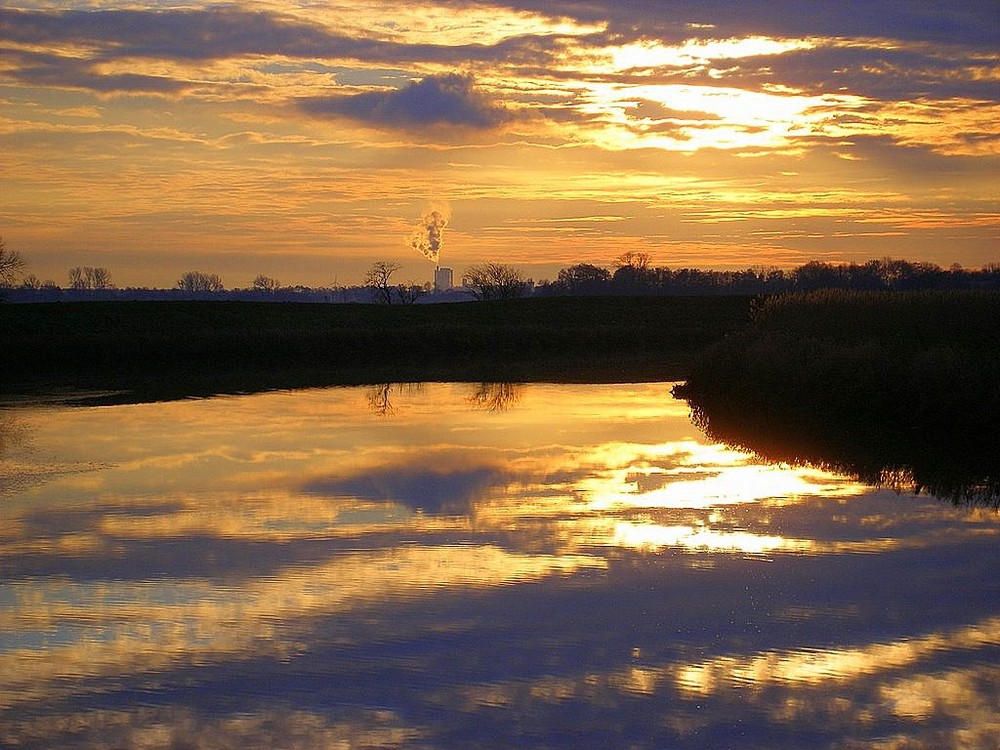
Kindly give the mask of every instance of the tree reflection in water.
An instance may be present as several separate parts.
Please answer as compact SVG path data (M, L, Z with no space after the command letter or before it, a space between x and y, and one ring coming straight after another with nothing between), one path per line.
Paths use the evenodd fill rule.
M510 382L483 382L470 385L472 391L467 400L474 408L490 412L504 412L513 408L520 402L524 385ZM393 398L394 394L402 392L409 394L419 393L422 387L421 383L382 383L370 385L366 388L365 397L371 411L379 416L388 417L395 413Z
M510 409L517 405L521 398L524 385L506 382L483 382L474 386L473 393L469 396L469 401L474 407L491 412L502 412Z
M813 466L856 477L859 481L904 492L925 493L956 503L1000 508L1000 443L996 435L974 433L967 430L933 430L901 429L889 418L873 415L865 426L849 420L839 423L827 412L821 420L813 413L790 410L765 401L734 403L732 399L704 393L692 394L680 387L675 389L675 395L688 401L692 420L711 439L741 450L749 451L765 461Z
M415 394L421 391L424 384L420 383L377 383L366 387L365 398L372 412L379 416L387 417L395 414L395 407L392 400L395 393Z

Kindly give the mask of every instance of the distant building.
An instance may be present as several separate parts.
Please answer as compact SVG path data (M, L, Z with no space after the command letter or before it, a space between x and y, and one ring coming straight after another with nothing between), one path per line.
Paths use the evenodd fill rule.
M451 268L437 267L434 274L434 285L435 291L445 291L450 290L453 286L453 271Z

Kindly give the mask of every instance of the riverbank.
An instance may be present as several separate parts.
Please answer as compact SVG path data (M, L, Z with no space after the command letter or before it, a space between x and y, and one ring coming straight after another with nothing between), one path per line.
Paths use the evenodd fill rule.
M820 292L771 298L755 310L752 324L707 349L691 366L687 383L675 391L690 402L696 419L712 438L756 452L772 460L818 464L856 475L870 483L922 489L957 500L1000 497L1000 292L853 293L849 292Z
M415 306L190 301L160 302L97 302L0 306L0 347L9 354L0 378L0 387L7 394L29 394L65 389L140 391L154 398L324 385L447 380L484 381L616 382L682 379L698 352L748 324L751 301L747 296L700 297L617 297L557 298Z

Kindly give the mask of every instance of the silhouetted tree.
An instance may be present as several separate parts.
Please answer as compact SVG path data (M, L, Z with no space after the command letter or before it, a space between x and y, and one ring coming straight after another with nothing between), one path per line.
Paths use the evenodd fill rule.
M255 291L272 293L281 287L278 280L261 274L256 277L252 283L252 287Z
M68 269L69 287L75 290L82 290L87 288L82 267L72 267Z
M391 281L392 276L402 267L397 263L388 261L375 261L368 269L365 276L364 285L372 290L373 300L379 303L389 305L393 302L395 288Z
M68 269L70 288L76 290L103 290L113 288L110 271L106 268L102 267L78 267Z
M655 275L650 267L650 256L644 252L628 251L617 257L613 263L616 269L613 275L614 282L621 290L635 293L649 290L654 284Z
M216 274L207 274L196 271L189 271L182 275L177 283L177 288L187 292L220 292L224 290L224 286L220 277Z
M802 291L810 291L828 288L844 288L846 284L846 276L844 272L844 267L833 266L827 263L812 261L797 268L794 273L795 283L796 288Z
M556 283L562 292L570 294L584 294L601 292L606 290L607 285L611 278L611 274L607 269L586 263L580 263L559 271Z
M402 304L412 304L424 294L426 290L411 281L407 283L397 285L396 292L399 299Z
M37 290L42 288L42 281L34 274L28 274L23 280L21 284L21 289Z
M18 252L9 250L6 247L2 237L0 237L0 287L10 287L15 285L21 271L26 264Z
M113 288L110 271L104 267L86 268L91 281L91 288L99 290L109 289Z
M616 257L613 263L616 269L629 268L639 271L643 271L649 267L651 258L648 253L633 251L628 251Z
M527 292L528 283L518 269L509 265L490 262L472 266L468 269L463 277L463 283L479 300L503 300L521 297Z

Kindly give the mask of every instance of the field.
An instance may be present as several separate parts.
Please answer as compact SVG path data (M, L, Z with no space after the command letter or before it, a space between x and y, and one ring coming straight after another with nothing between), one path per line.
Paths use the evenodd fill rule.
M0 306L0 347L6 352L0 387L9 394L30 394L61 389L131 390L153 398L316 385L439 380L489 381L614 382L681 379L698 352L749 323L750 297L587 297L401 306L233 302L83 302Z

